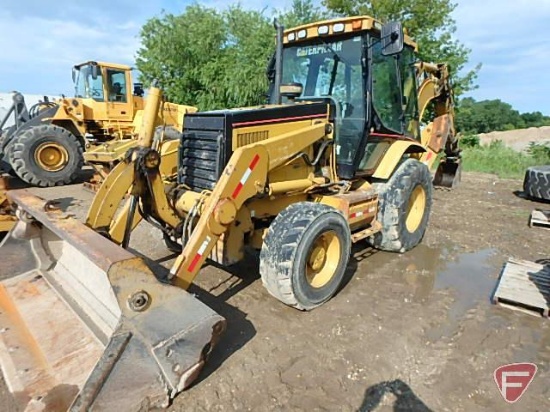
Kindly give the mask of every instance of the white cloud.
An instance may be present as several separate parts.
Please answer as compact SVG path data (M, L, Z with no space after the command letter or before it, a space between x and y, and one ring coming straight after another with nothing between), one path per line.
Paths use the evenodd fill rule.
M176 0L150 0L140 3L130 0L95 0L89 3L70 0L56 0L55 5L38 0L5 2L0 9L0 91L18 90L29 93L49 94L72 93L70 70L73 64L90 59L132 64L139 45L138 31L146 20L164 10L173 13L180 13L191 2ZM550 54L547 50L550 43L550 33L546 27L550 18L550 0L454 0L459 3L454 13L457 24L457 38L472 50L469 69L480 62L484 64L478 80L479 88L470 94L479 99L502 99L522 111L540 110L550 115L550 105L547 98L550 93L550 82L546 77L547 67L550 67ZM266 14L270 14L275 6L267 0L241 0L242 7L259 10L266 9ZM220 0L206 0L202 5L222 9L231 3ZM284 0L276 4L277 9L289 8L292 0Z
M133 65L136 53L140 44L138 36L141 27L147 19L160 14L163 9L169 13L180 13L190 1L182 3L175 0L149 0L138 5L132 0L96 0L90 3L78 2L71 0L57 0L54 7L39 0L27 0L23 2L12 2L0 8L0 48L2 58L0 68L0 91L18 90L27 93L52 94L72 94L71 68L74 64L90 60L107 61ZM244 8L264 9L270 4L265 0L245 0L240 2ZM225 9L229 3L221 0L208 0L200 4L219 9ZM284 7L290 5L290 0L278 3L277 7Z
M541 111L550 115L550 104L545 96L550 95L550 81L544 78L544 74L550 65L550 54L547 50L550 42L550 34L547 29L547 23L550 19L550 0L517 0L513 1L491 0L458 0L458 6L454 14L458 26L457 35L458 39L471 49L470 68L481 61L483 66L478 79L479 88L470 94L477 99L500 99L510 103L520 111Z

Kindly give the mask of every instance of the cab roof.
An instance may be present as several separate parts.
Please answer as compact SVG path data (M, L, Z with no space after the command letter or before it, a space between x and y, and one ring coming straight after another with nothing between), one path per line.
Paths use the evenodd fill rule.
M122 70L129 71L133 69L130 66L121 64L107 62L95 61L88 61L75 65L74 67L78 69L79 68L85 65L91 64L95 64L102 67L107 67Z
M370 16L362 15L364 16L347 17L321 21L295 27L284 31L284 44L293 43L297 43L313 39L314 38L337 35L348 33L367 31L371 31L380 32L383 24L379 21ZM417 44L413 41L411 37L405 34L404 39L404 43L412 47L417 51ZM328 34L320 35L318 32L318 27L328 26ZM344 26L342 31L334 32L334 25L341 24ZM297 33L304 30L307 32L307 36L299 39ZM288 39L288 35L294 32L296 40L290 42Z

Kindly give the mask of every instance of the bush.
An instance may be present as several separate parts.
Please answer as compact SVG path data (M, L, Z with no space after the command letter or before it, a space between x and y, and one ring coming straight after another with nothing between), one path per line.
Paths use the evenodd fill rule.
M531 166L549 164L550 160L549 154L546 150L550 150L549 146L539 145L534 146L542 146L546 148L534 147L531 152L531 145L528 153L522 153L505 146L501 141L495 141L486 146L465 147L462 153L465 171L472 171L496 174L500 177L505 178L515 178L519 179L523 178L526 169Z
M543 144L531 142L527 150L528 154L542 163L546 163L550 164L550 144Z
M472 134L468 134L463 136L460 138L460 146L463 147L476 147L480 145L480 139L478 135Z

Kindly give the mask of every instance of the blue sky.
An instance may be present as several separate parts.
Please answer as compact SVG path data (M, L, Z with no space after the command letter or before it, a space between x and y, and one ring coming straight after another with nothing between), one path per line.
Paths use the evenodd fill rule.
M89 60L99 60L133 64L135 53L139 46L138 32L144 21L164 10L173 13L181 12L189 2L180 0L150 0L139 2L132 0L57 0L53 3L40 0L0 0L0 93L16 90L26 93L56 95L63 93L71 94L71 68L74 63ZM501 99L510 103L520 111L541 111L550 116L550 81L547 74L550 63L550 32L547 28L550 17L550 0L456 0L458 6L454 14L458 26L457 37L472 50L470 66L484 63L478 79L479 88L470 94L477 99ZM266 0L241 0L242 6L259 9L275 4ZM220 0L211 0L200 3L219 8L230 3ZM288 7L290 0L277 2L277 7Z

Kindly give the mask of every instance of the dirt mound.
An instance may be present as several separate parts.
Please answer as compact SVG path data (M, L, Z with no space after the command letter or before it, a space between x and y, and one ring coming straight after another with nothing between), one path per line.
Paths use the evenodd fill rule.
M480 142L483 146L489 144L493 141L500 140L507 146L519 151L524 151L528 146L530 142L541 143L550 143L550 126L544 126L546 127L522 129L500 132L494 132L483 134L479 134Z

